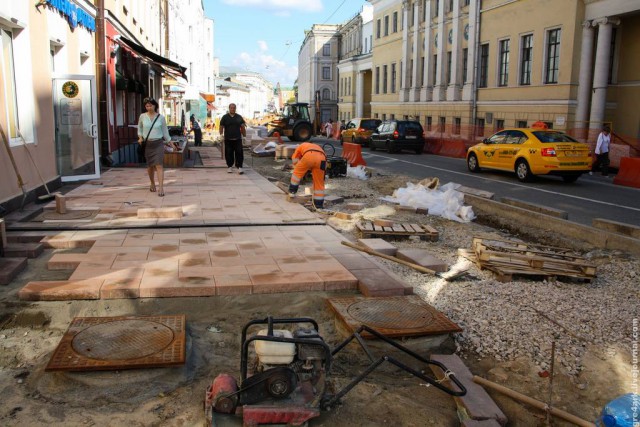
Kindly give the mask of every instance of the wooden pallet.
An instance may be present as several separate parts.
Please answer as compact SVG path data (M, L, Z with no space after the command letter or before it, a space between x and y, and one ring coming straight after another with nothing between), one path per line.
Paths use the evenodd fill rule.
M389 237L401 238L413 236L419 236L421 240L438 241L439 237L439 232L434 228L428 225L408 223L394 223L389 226L384 226L376 225L371 221L365 221L360 223L356 224L356 228L360 231L361 236L365 238L374 237L378 237L382 238Z
M533 245L515 241L486 238L474 237L471 251L465 250L459 250L459 254L476 263L480 268L492 271L496 274L499 281L506 282L513 280L514 276L524 276L528 277L535 276L550 279L560 277L589 282L596 277L596 266L588 262L585 258L574 255L569 249L538 245Z

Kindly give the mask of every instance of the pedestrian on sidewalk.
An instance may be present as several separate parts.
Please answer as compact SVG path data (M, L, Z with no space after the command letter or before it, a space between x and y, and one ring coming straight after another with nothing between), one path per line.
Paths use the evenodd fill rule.
M292 160L294 167L289 188L289 193L294 196L297 192L301 181L309 170L311 170L313 186L313 200L314 206L318 209L322 209L325 196L325 183L326 155L321 147L313 143L305 142L297 147L292 156Z
M143 149L147 164L147 170L150 181L150 192L156 192L155 175L157 172L158 180L158 196L164 197L164 172L163 168L164 152L164 147L165 143L170 143L171 139L165 118L158 113L158 105L157 101L151 98L144 99L144 106L147 112L140 114L138 122L138 142Z
M193 114L190 117L190 121L191 127L189 131L190 134L190 132L194 132L194 146L199 147L197 146L202 146L202 131L201 127L196 118Z
M327 138L331 138L332 137L333 129L333 121L334 120L330 119L329 120L324 126L324 130Z
M229 106L229 112L221 118L219 128L219 134L224 137L224 146L226 163L228 167L228 173L232 173L234 164L235 164L239 174L243 174L242 165L243 167L243 156L242 137L246 135L246 123L242 116L236 113L236 104L232 103Z
M601 133L598 136L595 151L596 156L596 160L593 164L590 174L591 176L599 167L601 170L602 176L608 176L608 173L610 161L609 157L610 139L611 139L609 126L604 126Z

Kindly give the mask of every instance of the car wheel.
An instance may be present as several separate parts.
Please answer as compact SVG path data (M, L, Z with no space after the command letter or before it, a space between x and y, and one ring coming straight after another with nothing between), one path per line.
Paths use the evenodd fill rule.
M423 146L415 148L415 150L414 150L416 154L422 154L424 150L424 147Z
M569 175L565 176L562 176L563 181L567 183L573 183L577 181L579 177L579 175Z
M516 164L515 171L518 179L522 182L528 182L532 180L533 176L531 172L528 164L526 160L520 158Z
M470 153L468 157L467 158L467 164L469 171L470 171L475 173L480 172L481 169L480 169L477 157L474 153Z
M369 145L370 151L376 151L376 147L373 141L374 140L372 140Z

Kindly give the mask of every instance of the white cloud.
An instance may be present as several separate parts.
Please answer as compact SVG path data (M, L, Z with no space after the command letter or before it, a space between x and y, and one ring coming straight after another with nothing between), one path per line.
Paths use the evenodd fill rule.
M262 52L252 54L245 52L241 52L237 57L232 60L232 65L243 70L257 73L261 75L275 86L278 82L283 86L292 86L298 75L298 70L297 66L289 66L284 62Z
M260 40L258 41L257 41L260 51L262 51L264 52L268 50L268 46L266 42L267 41Z
M257 7L274 13L280 15L294 11L312 13L322 11L323 7L322 0L222 0L225 4L242 7Z

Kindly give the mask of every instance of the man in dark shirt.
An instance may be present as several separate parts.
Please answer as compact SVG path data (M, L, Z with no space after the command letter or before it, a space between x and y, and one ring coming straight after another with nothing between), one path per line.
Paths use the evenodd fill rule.
M229 112L221 118L219 131L220 135L224 135L224 145L225 157L228 168L228 173L232 173L234 162L239 174L243 174L242 166L243 164L243 158L242 137L246 135L246 124L242 116L236 113L236 105L232 103L229 106Z

